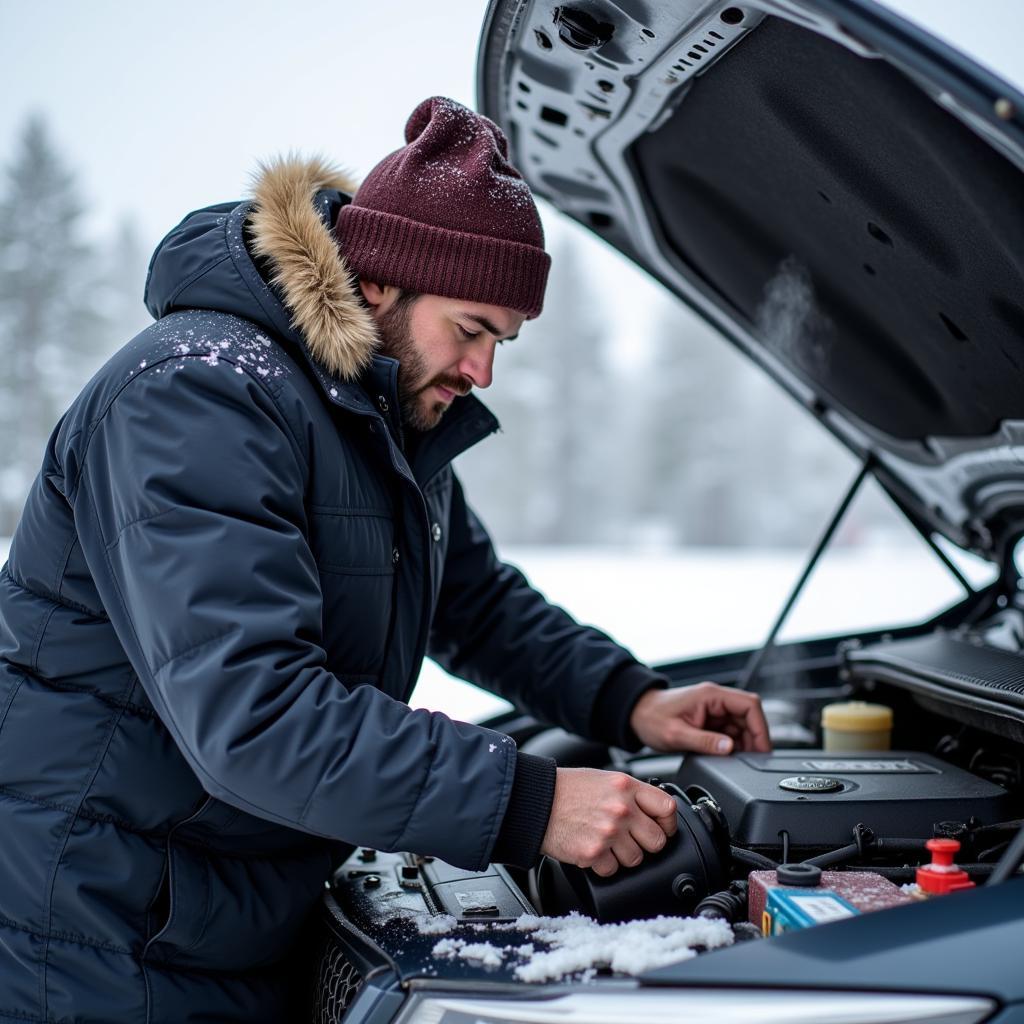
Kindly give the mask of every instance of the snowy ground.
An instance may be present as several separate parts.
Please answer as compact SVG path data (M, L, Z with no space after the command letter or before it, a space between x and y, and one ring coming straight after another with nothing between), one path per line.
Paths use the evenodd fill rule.
M617 552L606 549L536 549L507 550L504 557L520 566L547 597L571 611L579 620L595 624L631 649L638 658L653 663L760 644L804 566L805 554L793 551L706 548ZM781 634L782 640L909 624L925 620L962 597L962 590L930 551L916 541L899 547L881 546L844 550L829 555L819 566ZM410 703L466 720L478 720L510 706L504 701L447 675L437 665L427 662ZM961 566L975 585L988 581L992 574L978 563Z
M619 551L605 548L525 548L505 550L505 557L524 569L534 585L580 620L597 625L631 649L641 659L653 663L717 651L752 646L762 641L806 559L802 552L753 549L680 549ZM963 593L932 553L917 541L898 546L884 545L837 551L823 560L783 631L783 639L921 622L958 599ZM427 661L411 704L442 711L457 719L478 720L508 707L504 701L447 675L433 663ZM978 563L960 565L974 584L986 582L992 574ZM0 561L6 559L9 541L0 537Z

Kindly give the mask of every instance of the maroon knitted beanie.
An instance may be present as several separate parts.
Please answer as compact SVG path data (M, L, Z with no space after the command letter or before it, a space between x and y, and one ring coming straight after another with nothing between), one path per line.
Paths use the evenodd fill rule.
M417 105L404 129L407 145L386 157L372 169L348 206L342 207L334 230L350 268L360 277L418 292L505 306L532 318L540 314L549 266L540 219L528 185L508 160L508 143L501 129L488 119L447 98L433 97Z

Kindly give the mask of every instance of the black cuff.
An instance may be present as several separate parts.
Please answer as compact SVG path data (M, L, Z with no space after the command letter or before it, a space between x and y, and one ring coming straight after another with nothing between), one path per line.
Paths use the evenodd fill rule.
M668 686L668 679L642 664L633 661L621 667L610 674L599 691L591 711L590 732L592 737L622 749L634 751L640 748L640 741L630 726L629 719L635 705L643 693L653 688L663 689Z
M531 868L539 858L540 849L547 827L554 795L556 772L556 764L553 759L518 752L512 790L504 818L491 854L492 862L512 865L524 868Z

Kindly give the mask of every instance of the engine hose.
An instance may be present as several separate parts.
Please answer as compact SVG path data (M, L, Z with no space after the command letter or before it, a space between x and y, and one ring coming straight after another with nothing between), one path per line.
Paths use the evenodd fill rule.
M852 870L865 870L882 876L890 881L899 883L916 881L916 868L908 866L892 867L871 865L863 868ZM958 867L971 876L988 877L994 873L996 865L989 863L985 864L979 863L958 863Z
M895 837L883 837L875 839L870 845L872 852L907 852L925 850L928 839Z
M1024 827L1024 818L1015 820L978 826L970 830L970 833L975 836L995 832L1016 832Z
M746 850L740 847L730 846L730 852L733 859L741 864L755 869L766 870L774 870L779 866L776 862L755 852Z
M859 858L863 858L865 854L896 853L900 854L920 851L926 849L926 840L914 838L892 837L881 837L862 840L861 844L855 843L808 859L802 862L823 868L834 866Z
M992 862L992 857L1005 851L1009 844L1009 839L994 846L978 852L977 855L979 862Z
M692 916L724 920L732 924L745 919L748 911L748 897L746 885L734 883L733 887L711 894L697 904Z
M855 843L805 860L802 864L811 865L823 868L843 863L854 859L860 855L861 850L859 845Z

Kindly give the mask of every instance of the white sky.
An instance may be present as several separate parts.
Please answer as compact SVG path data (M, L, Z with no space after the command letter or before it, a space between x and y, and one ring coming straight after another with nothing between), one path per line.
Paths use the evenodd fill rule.
M485 0L376 0L370 4L331 0L181 0L173 5L126 0L52 0L46 3L0 0L0 70L4 100L0 107L0 153L9 154L17 131L30 110L46 114L60 149L78 173L95 229L106 231L125 213L137 218L147 252L188 210L241 196L257 160L288 149L324 153L360 176L400 143L407 114L426 96L441 93L475 106L475 60ZM893 5L932 26L1017 82L1024 82L1024 3L1015 0L892 0ZM614 290L629 297L628 305L611 313L631 334L643 330L636 313L654 306L660 290L597 242L588 247L592 272L625 285ZM547 208L544 216L549 238L569 228Z
M362 176L386 153L402 144L402 126L414 106L429 94L443 93L470 104L474 102L474 62L482 8L481 0L445 0L445 5L389 0L359 4L330 0L181 0L173 5L121 0L27 4L18 0L0 0L0 66L7 81L0 121L0 138L9 139L29 110L46 112L60 144L81 170L87 192L108 216L122 208L136 214L154 241L191 208L240 196L257 159L289 149L324 152Z

